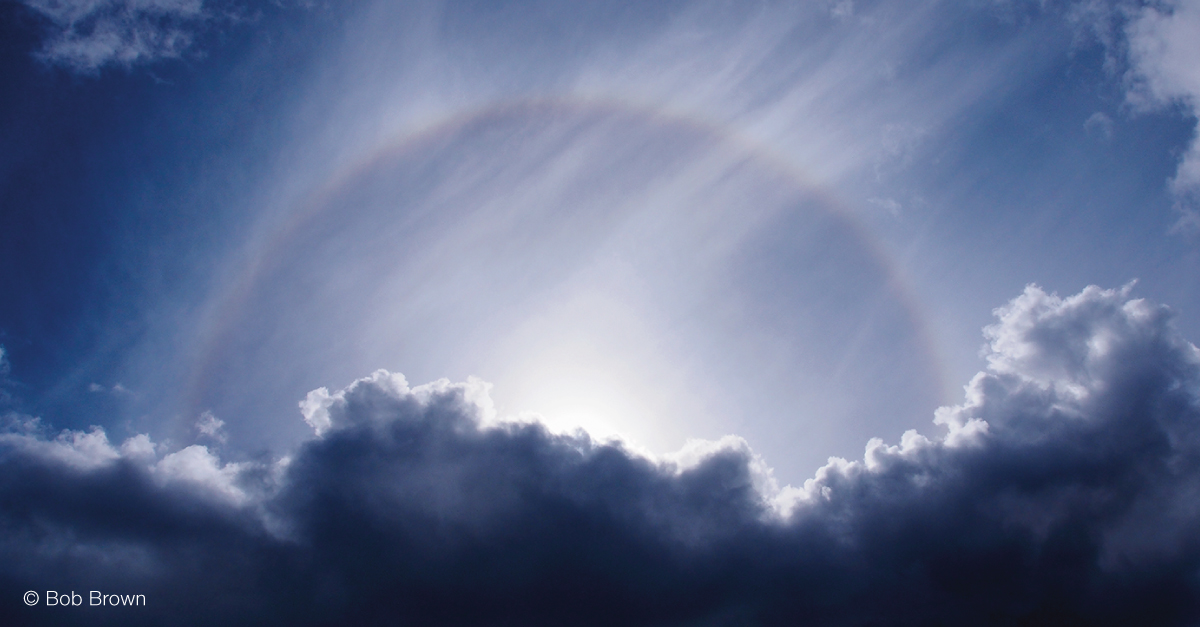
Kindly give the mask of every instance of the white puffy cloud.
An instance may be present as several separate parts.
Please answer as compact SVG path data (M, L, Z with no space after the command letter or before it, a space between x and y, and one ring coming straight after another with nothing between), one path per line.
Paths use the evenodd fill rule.
M357 423L378 421L386 423L394 417L395 403L422 405L447 395L462 399L471 409L476 419L485 424L495 420L495 408L489 392L492 385L474 377L463 383L451 383L447 378L411 388L403 374L390 372L381 369L332 394L324 386L309 392L299 407L306 423L320 436L333 428L347 428Z
M204 446L194 445L166 455L151 467L151 472L164 483L175 482L191 486L237 505L245 503L248 497L245 491L238 485L239 476L246 468L245 464L223 463Z
M51 27L51 33L40 54L48 62L83 72L94 72L104 65L130 65L178 56L191 45L197 25L208 17L202 0L21 0L29 7L47 19Z
M103 428L94 425L86 431L65 429L52 438L44 435L46 430L39 418L9 416L5 431L0 434L0 444L8 453L41 463L87 473L110 471L118 465L125 464L153 478L158 485L172 489L183 487L234 505L246 504L248 498L243 486L245 473L261 470L260 466L250 463L224 463L205 446L193 445L158 457L163 447L154 443L147 434L136 434L114 447Z
M210 411L204 411L195 424L195 428L200 435L221 443L227 442L227 434L223 431L224 421L218 418Z
M0 442L44 458L52 460L77 469L93 469L107 464L121 456L111 445L104 430L96 425L88 431L79 431L65 430L51 440L44 439L28 433L8 433L0 434ZM30 427L36 428L36 423Z

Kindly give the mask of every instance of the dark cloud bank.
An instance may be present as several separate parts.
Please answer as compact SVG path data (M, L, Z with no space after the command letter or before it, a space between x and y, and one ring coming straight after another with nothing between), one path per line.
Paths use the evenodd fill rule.
M800 489L775 490L760 461L736 438L693 450L692 461L651 461L613 445L549 434L538 425L490 424L481 383L438 383L413 388L382 370L337 393L317 390L301 406L320 435L280 462L226 464L201 445L165 453L142 435L116 447L99 430L39 436L36 422L14 419L0 449L0 623L11 624L260 624L270 619L296 624L527 625L1189 625L1200 620L1200 353L1173 330L1167 309L1096 287L1064 300L1032 287L998 312L1000 322L987 330L989 368L970 382L964 404L937 412L940 438L909 432L896 447L872 440L862 461L833 460ZM24 607L25 590L145 594L145 608Z

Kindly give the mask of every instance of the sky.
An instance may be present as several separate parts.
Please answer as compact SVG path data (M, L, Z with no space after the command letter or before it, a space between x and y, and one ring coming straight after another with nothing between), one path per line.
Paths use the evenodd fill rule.
M1197 625L1200 617L1200 301L1200 5L1182 0L878 0L589 2L429 0L11 0L0 7L0 456L0 621L9 624L205 624L638 625ZM111 608L108 595L142 595L145 604Z

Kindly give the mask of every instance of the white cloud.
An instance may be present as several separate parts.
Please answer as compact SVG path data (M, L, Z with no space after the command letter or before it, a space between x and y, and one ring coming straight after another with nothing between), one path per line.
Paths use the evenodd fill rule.
M1105 140L1111 140L1114 132L1114 124L1112 119L1107 115L1102 112L1095 112L1085 121L1084 126L1085 130L1089 133L1095 134Z
M157 447L147 434L139 434L129 438L120 447L121 456L136 460L153 460L156 456Z
M469 409L473 420L485 425L495 422L496 410L489 393L492 384L473 377L462 383L451 383L447 378L410 388L404 375L380 369L368 376L357 380L347 387L331 394L325 386L309 392L299 406L305 421L319 437L331 429L346 428L360 422L386 422L393 418L392 412L397 404L423 406L435 401L441 402L448 398L456 399Z
M1161 3L1143 7L1126 27L1131 65L1129 99L1133 105L1143 108L1180 105L1194 117L1200 114L1200 3L1169 0ZM1179 200L1177 207L1182 215L1175 229L1200 234L1200 144L1194 136L1179 165L1170 187Z
M207 18L202 0L23 0L26 5L46 18L51 26L51 34L40 54L46 61L91 74L107 64L128 66L178 56L192 44L196 26Z
M316 435L320 436L331 428L332 423L329 413L329 408L335 400L330 394L326 387L321 387L309 392L304 400L298 404L305 421L314 431Z
M19 449L42 458L52 460L80 470L88 470L107 465L120 457L120 453L112 447L103 428L94 425L87 431L63 430L53 439L46 439L40 436L44 430L38 418L26 418L8 425L6 431L0 434L0 443Z
M830 5L830 12L834 17L842 19L851 18L854 14L854 5L853 0L837 0Z
M237 505L245 503L248 498L246 493L238 484L241 473L247 469L247 464L231 463L223 463L204 446L194 445L166 455L152 467L152 473L164 483L175 483L197 487L207 493Z
M89 392L96 393L111 393L112 396L130 398L138 395L119 382L109 387L100 384L92 381L87 388Z
M76 471L95 472L113 468L114 464L123 461L147 472L162 485L186 486L235 505L244 504L248 498L240 483L243 474L258 469L253 463L223 463L204 446L194 445L158 458L158 446L145 434L138 434L127 439L118 447L112 446L103 427L93 426L86 431L65 429L52 439L43 438L44 428L36 417L17 421L11 415L4 432L0 432L0 447L6 447L47 463L64 465Z
M195 427L200 434L224 444L228 436L222 431L225 424L223 420L218 419L211 411L204 411L196 422Z
M899 217L903 209L903 205L893 198L880 198L872 197L867 199L867 202L875 206L877 206L885 210L893 217Z

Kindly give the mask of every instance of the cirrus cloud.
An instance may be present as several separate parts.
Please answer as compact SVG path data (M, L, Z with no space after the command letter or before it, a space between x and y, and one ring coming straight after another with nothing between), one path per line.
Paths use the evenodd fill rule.
M129 66L161 59L178 57L192 44L196 26L209 17L202 0L23 0L24 4L48 20L51 33L40 54L47 62L68 67L76 71L91 73L106 65Z

